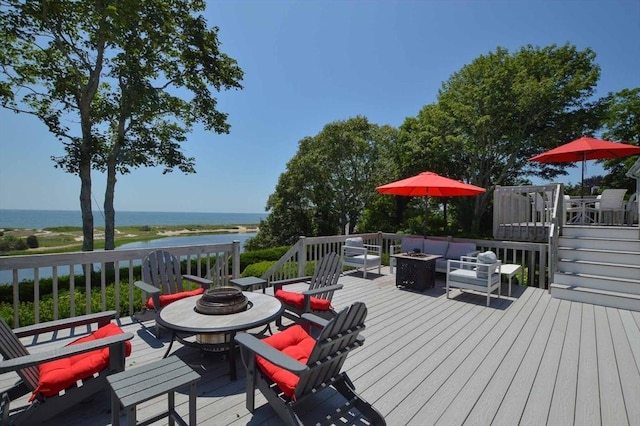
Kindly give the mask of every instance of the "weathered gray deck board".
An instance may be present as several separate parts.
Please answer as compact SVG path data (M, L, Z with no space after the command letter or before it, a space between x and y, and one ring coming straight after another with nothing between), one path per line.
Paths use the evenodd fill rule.
M486 307L484 295L452 291L452 299L446 299L441 281L435 289L420 293L395 288L393 276L369 273L366 281L357 272L340 278L344 288L334 294L333 303L337 310L357 300L365 301L369 310L364 346L350 353L345 366L358 391L385 416L389 425L460 425L616 424L640 426L640 317L627 311L553 299L546 291L535 288L514 287L511 298L492 299L490 307ZM227 362L217 355L175 345L171 355L179 357L202 375L198 385L198 424L235 425L272 425L281 423L260 393L256 394L256 410L253 415L245 409L245 371L238 360L238 381L229 381ZM134 333L132 357L127 358L126 368L131 369L161 358L168 346L168 334L159 341L153 336L153 322L143 325L123 317L120 321L125 330ZM81 426L110 424L109 397L105 394L79 405L51 423ZM316 421L342 402L334 391L320 393L300 409L305 421ZM138 419L150 417L166 409L166 398L156 398L139 405ZM188 399L186 392L177 392L176 410L187 417ZM61 343L44 341L31 349L36 352ZM14 376L1 375L0 386L6 386ZM26 402L26 398L11 403L12 408Z

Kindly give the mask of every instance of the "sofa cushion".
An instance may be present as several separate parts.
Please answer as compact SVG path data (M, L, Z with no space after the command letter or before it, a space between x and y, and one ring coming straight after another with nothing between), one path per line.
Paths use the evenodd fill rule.
M345 241L345 246L348 247L344 249L344 254L349 257L363 254L364 243L362 237L354 237L352 238L347 238ZM349 247L360 248L356 250L350 249Z
M160 295L160 300L161 308L175 301L188 297L199 295L204 293L204 288L197 288L197 289L185 291L169 294L164 295ZM146 303L146 307L150 309L154 309L154 304L153 299L151 296Z
M497 262L497 258L496 254L491 251L486 251L478 254L477 259L477 265L476 272L477 278L486 279L488 276L490 267Z
M438 255L445 256L446 254L449 243L449 241L444 240L440 240L424 239L424 253Z
M349 265L360 265L365 266L365 255L358 255L349 257L348 262ZM366 266L374 265L378 265L380 262L380 256L367 254L366 259Z
M108 367L109 363L109 348L103 348L97 350L68 357L45 363L39 365L39 382L37 387L33 392L30 401L34 399L39 394L48 397L55 396L61 391L75 385L78 380L85 380ZM111 323L98 329L91 334L78 339L68 344L70 346L93 341L103 338L123 333L122 329L114 323ZM131 355L131 341L125 341L125 356Z
M449 275L451 281L451 286L455 287L455 282L470 284L476 286L487 287L487 278L485 277L484 279L478 278L475 271L467 269L457 269L450 272ZM491 281L492 284L496 283L499 278L498 274L493 274Z
M408 253L413 252L417 249L420 252L424 252L424 238L420 237L403 237L401 243L401 253Z
M291 292L284 290L280 289L275 292L275 297L282 301L284 303L295 306L299 308L303 308L304 298L304 294L295 292ZM330 301L328 300L315 297L310 297L310 306L312 310L328 311L330 308Z
M315 340L299 325L294 325L261 341L295 359L303 364L307 364L310 355L315 345ZM274 381L287 397L295 399L294 392L299 380L298 376L284 369L273 364L260 356L256 355L256 362L263 373Z
M456 260L460 260L460 257L468 255L476 250L476 247L474 243L454 242L450 242L447 250L446 257L447 259Z

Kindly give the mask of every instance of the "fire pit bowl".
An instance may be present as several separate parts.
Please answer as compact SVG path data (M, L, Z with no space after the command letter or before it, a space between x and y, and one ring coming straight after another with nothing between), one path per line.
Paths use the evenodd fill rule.
M209 289L204 292L202 297L197 300L195 310L201 314L214 315L220 315L231 314L246 311L248 304L247 296L243 295L241 290L235 287L224 286Z

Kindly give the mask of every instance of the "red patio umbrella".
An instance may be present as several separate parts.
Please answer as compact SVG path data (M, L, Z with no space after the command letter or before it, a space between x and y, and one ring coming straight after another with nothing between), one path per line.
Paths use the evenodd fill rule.
M456 196L473 196L487 191L486 189L445 177L432 172L423 172L417 175L376 187L377 191L383 194L388 194L406 196L423 196L425 200L425 208L427 208L429 196L445 197ZM425 212L425 236L426 234L426 210Z
M607 141L603 140L586 137L582 137L578 139L555 148L530 158L529 161L535 161L545 163L557 163L582 161L582 172L581 195L583 195L584 176L585 160L616 158L620 158L632 155L640 154L640 147L632 145Z

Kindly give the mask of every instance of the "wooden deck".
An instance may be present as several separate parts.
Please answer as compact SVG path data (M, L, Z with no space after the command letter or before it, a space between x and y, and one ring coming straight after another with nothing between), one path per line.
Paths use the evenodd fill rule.
M511 298L494 299L488 308L485 296L455 291L452 299L447 300L441 283L423 294L396 289L393 275L377 275L370 272L365 281L360 273L340 278L345 288L334 295L334 305L339 308L359 299L368 305L366 343L348 357L345 368L361 395L384 414L388 425L544 425L640 425L640 313L554 299L544 290L514 286ZM257 409L253 415L245 409L244 368L238 360L239 380L229 381L227 363L217 354L202 354L197 350L179 346L171 353L180 357L203 376L198 385L197 417L199 425L272 425L281 423L260 393L256 400ZM141 324L124 317L120 324L135 334L132 356L128 358L126 368L131 369L162 358L168 343L167 339L158 342ZM76 407L51 423L70 425L110 425L109 399L106 393ZM317 421L336 404L336 393L327 389L300 410L306 423ZM166 399L155 399L139 406L138 419L150 417L166 408ZM187 416L187 390L175 396L179 411Z

